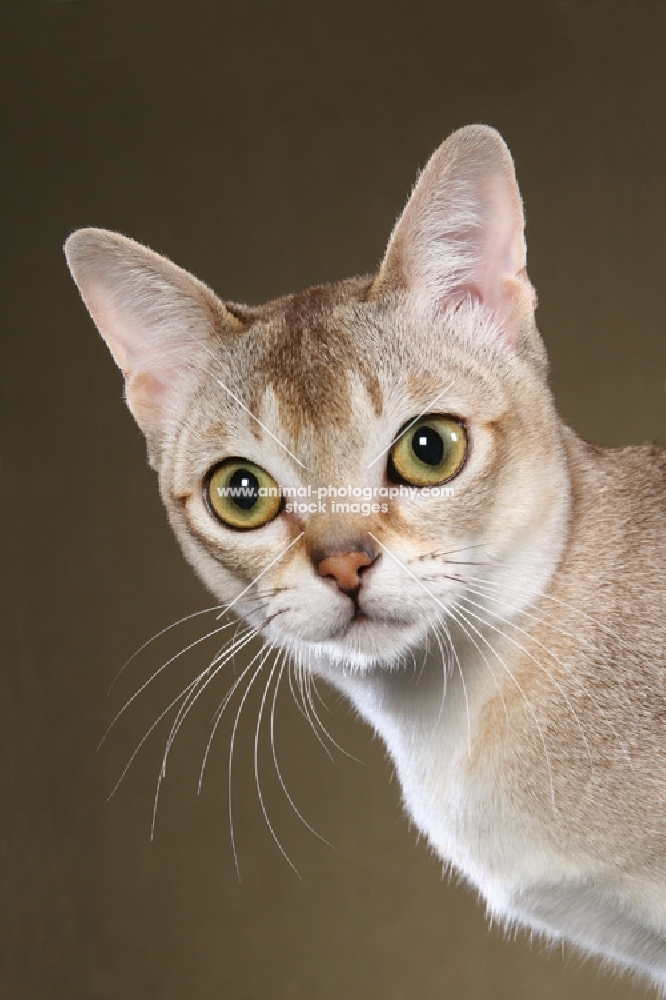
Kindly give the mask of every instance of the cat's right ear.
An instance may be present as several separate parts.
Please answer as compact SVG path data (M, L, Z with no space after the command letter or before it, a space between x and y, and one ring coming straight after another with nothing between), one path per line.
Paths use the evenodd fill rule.
M371 293L379 295L389 289L398 287L409 294L415 306L436 314L466 298L478 300L496 317L498 332L506 344L515 344L533 315L537 298L526 274L526 251L522 202L509 149L497 131L486 125L471 125L454 132L433 154L420 176L409 200L392 233L384 259Z
M64 248L69 268L93 320L125 377L127 403L148 441L149 452L154 459L169 422L177 411L178 395L184 392L186 372L210 368L210 343L224 327L234 328L242 324L224 306L209 288L172 262L132 240L111 231L87 228L74 231L67 240Z

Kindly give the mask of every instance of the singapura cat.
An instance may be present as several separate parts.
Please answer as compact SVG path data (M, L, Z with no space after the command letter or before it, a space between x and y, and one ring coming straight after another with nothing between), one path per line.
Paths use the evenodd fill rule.
M584 443L558 416L548 387L546 353L535 322L536 297L526 272L523 210L510 153L497 131L472 125L451 135L429 160L396 227L378 273L308 290L255 307L222 302L206 286L164 258L122 236L95 228L75 231L65 244L69 266L91 315L125 375L127 403L144 433L171 524L187 558L212 592L297 660L346 694L383 739L397 771L406 810L437 853L478 889L494 917L579 946L666 988L666 876L665 451L654 445L609 450ZM335 509L327 491L329 486L371 489L371 505ZM310 486L316 497L304 511L276 495L278 487ZM431 652L421 675L413 671L411 653L428 641Z

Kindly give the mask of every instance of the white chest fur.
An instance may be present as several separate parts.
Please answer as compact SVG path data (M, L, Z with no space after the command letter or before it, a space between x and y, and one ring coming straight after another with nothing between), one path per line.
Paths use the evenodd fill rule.
M517 890L558 870L562 875L565 862L535 850L537 834L506 786L501 748L488 748L480 760L477 736L480 715L488 700L497 694L495 681L486 664L469 648L460 647L458 654L465 666L462 674L456 663L445 682L441 665L429 660L423 672L344 677L338 682L360 712L382 738L397 771L406 810L438 855L479 889L494 911L503 912Z
M442 666L429 661L422 673L355 675L339 676L334 680L383 739L399 778L405 809L440 858L478 889L494 919L527 927L550 938L565 940L618 964L640 969L658 984L666 984L666 929L640 901L648 898L649 886L629 886L621 872L616 877L601 865L591 867L589 858L571 856L564 845L559 850L540 819L532 814L506 777L506 760L503 747L487 747L481 755L475 741L483 707L497 692L496 682L478 654L468 648L464 652L464 672L455 668L447 678L444 698Z

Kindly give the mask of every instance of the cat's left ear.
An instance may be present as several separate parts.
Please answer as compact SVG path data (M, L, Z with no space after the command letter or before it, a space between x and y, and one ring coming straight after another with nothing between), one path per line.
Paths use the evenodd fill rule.
M428 311L439 311L468 297L480 300L497 318L503 339L510 344L516 344L526 323L530 323L536 304L536 296L527 276L523 208L510 151L497 131L486 125L472 125L453 133L432 156L418 179L411 197L393 231L373 290L378 294L385 288L398 286L410 293Z

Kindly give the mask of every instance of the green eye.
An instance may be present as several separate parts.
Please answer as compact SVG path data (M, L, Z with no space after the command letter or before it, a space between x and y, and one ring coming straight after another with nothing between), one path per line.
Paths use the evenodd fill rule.
M404 432L391 449L389 471L394 471L398 478L413 486L421 487L439 485L453 478L463 466L467 452L467 436L463 423L451 416L430 415L421 418Z
M213 468L206 477L204 488L208 507L217 518L225 524L236 529L247 530L261 527L273 519L280 512L281 500L278 484L265 470L251 462L240 458L228 458Z

